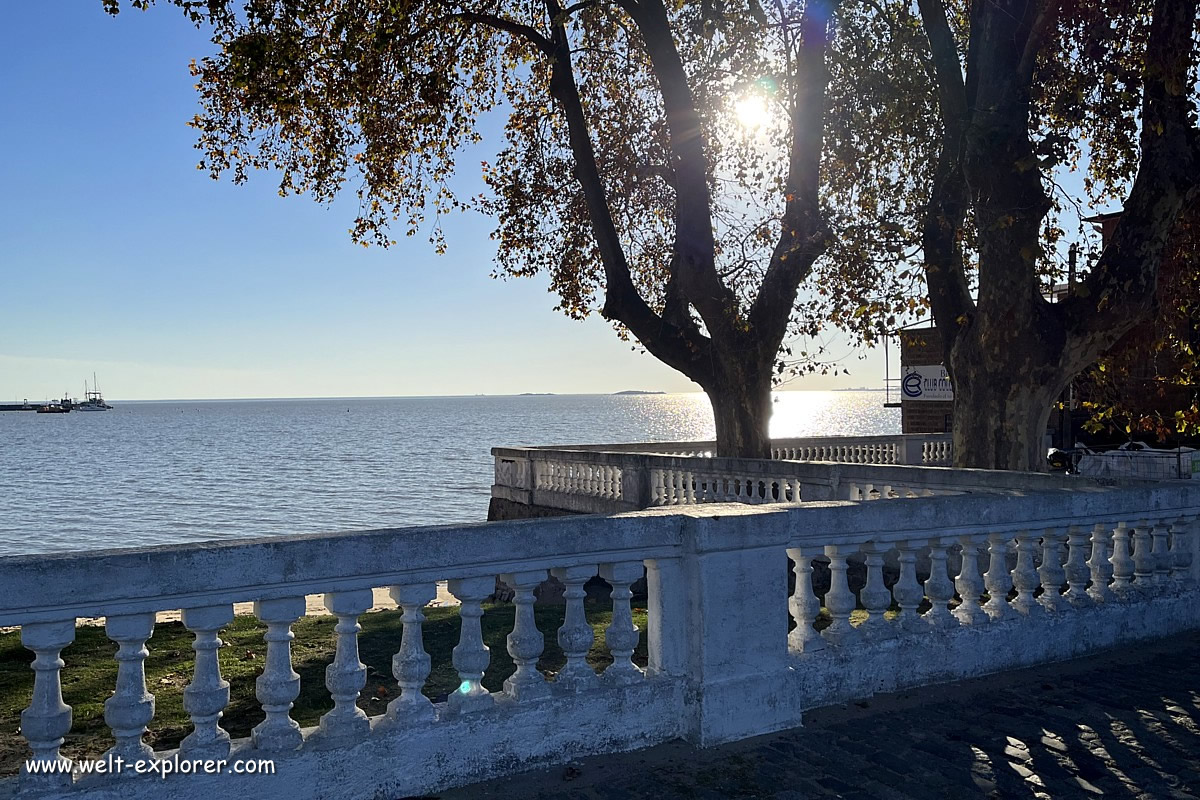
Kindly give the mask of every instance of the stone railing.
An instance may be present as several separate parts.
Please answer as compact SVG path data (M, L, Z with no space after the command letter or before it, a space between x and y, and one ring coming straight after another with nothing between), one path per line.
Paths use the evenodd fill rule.
M868 500L981 492L1000 493L1102 485L1103 481L1072 476L1002 471L953 469L946 467L718 458L706 456L660 455L629 451L603 451L591 446L577 448L493 448L495 479L492 498L526 507L583 513L614 513L663 506L675 506L717 502L737 502L751 504L821 500Z
M933 466L949 466L952 462L952 438L950 434L910 434L904 435L846 436L772 439L771 455L772 459L868 464L899 464ZM690 442L644 442L638 443L549 446L535 449L634 453L690 457L712 457L715 453L716 441L694 441Z
M0 784L0 793L95 799L197 797L215 793L295 800L410 796L593 753L634 749L681 737L705 746L795 726L808 708L904 687L996 672L1200 626L1197 553L1200 486L1186 485L934 497L882 503L852 502L665 508L612 517L582 516L458 527L388 530L0 560L0 626L20 626L21 641L33 654L34 686L20 724L36 767ZM116 649L117 677L103 714L116 742L107 755L160 767L150 774L46 774L40 767L56 763L73 718L60 689L77 674L70 655L78 618L102 617ZM176 751L152 751L144 737L155 725L155 701L144 671L157 611L182 609L182 621L195 636L195 670L183 698L193 729ZM220 722L230 694L216 655L236 602L250 600L266 631L264 668L255 685L265 718L247 739L231 741ZM355 704L367 673L358 656L357 627L376 587L390 587L405 623L392 666L401 691L382 714L368 718ZM324 679L334 706L314 728L301 729L289 713L301 689L290 651L291 629L315 592L339 621L329 635L337 647ZM442 579L461 604L461 633L451 661L461 684L444 702L434 703L421 692L432 666L422 643L423 610ZM480 683L491 662L479 625L497 576L515 590L514 626L506 645L517 669L494 694ZM557 633L567 664L551 681L536 668L546 634L535 625L534 588L552 574L566 586L563 622ZM599 674L585 660L594 638L585 617L583 584L597 574L610 584L612 621L603 635L612 663ZM646 573L648 629L642 635L632 622L630 586ZM272 759L272 773L237 774L231 766ZM649 663L641 669L630 658L645 634ZM196 763L230 763L219 774L199 774ZM822 604L831 621L818 631Z

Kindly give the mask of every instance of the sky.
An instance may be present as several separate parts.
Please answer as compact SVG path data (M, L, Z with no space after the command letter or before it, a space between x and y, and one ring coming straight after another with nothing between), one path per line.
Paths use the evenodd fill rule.
M96 374L107 399L388 396L698 390L688 379L620 340L601 318L575 322L556 311L546 278L499 281L489 278L494 252L488 219L463 215L444 220L450 251L438 257L423 236L403 238L391 249L353 245L347 232L358 210L352 195L325 207L306 197L279 198L271 175L255 174L245 186L215 181L197 169L194 131L185 124L199 109L187 63L212 51L212 44L171 6L104 15L100 0L8 3L0 33L0 266L0 401L83 395L83 381ZM821 389L883 385L882 353L846 361L850 376L799 378L788 389Z

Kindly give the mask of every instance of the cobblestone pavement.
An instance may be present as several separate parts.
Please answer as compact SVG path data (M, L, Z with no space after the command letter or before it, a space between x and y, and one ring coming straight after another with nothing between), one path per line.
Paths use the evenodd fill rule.
M476 800L480 798L562 799L798 798L1095 798L1200 798L1200 634L1191 634L1062 663L999 676L878 696L868 701L816 710L806 714L805 727L706 750L675 742L635 753L588 758L571 764L440 793L441 800Z

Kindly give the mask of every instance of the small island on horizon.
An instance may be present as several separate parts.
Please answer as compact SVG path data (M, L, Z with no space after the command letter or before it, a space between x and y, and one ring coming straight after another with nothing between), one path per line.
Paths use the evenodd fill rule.
M660 391L630 390L625 390L613 393L614 396L659 395L667 394L666 392Z

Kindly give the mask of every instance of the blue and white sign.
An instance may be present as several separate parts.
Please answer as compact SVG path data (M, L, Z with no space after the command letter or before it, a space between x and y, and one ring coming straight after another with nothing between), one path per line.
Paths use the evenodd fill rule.
M930 365L928 366L905 366L901 382L902 396L903 400L920 401L953 401L953 389L947 372L942 365Z

